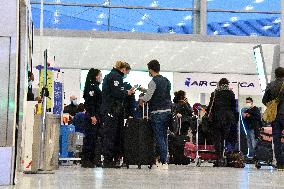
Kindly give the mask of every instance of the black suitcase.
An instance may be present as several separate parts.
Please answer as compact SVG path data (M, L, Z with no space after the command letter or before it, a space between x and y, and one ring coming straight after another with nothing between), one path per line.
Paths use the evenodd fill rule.
M189 137L184 135L177 136L171 135L169 135L168 138L169 144L170 158L170 162L171 164L180 165L186 165L190 164L190 159L184 155L184 146L187 141L189 141Z
M181 126L181 119L177 119L176 117L177 128L177 132L172 134L168 135L168 142L169 146L170 162L171 164L180 165L186 165L190 164L190 159L184 155L184 147L185 143L189 141L189 137L185 135L180 135Z
M258 141L256 145L255 152L255 157L256 163L255 165L257 169L261 168L261 166L267 166L265 165L271 166L273 161L273 155L272 142L264 141Z
M130 164L131 165L138 165L138 168L141 169L141 165L149 165L150 169L155 162L155 154L154 137L152 128L149 123L147 118L144 117L143 119L128 119L125 126L124 151L124 157L123 159L128 169Z

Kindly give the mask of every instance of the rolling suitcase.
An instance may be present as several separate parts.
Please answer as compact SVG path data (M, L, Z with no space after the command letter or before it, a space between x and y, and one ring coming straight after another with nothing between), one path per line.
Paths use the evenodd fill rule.
M72 142L72 137L74 133L75 135L75 126L71 125L61 125L60 130L60 137L59 141L60 145L60 149L59 154L60 158L70 158L74 157L74 152L70 149L70 145ZM68 148L69 146L69 150Z
M186 157L184 154L184 146L187 141L189 141L189 137L186 135L180 135L181 126L181 119L177 119L178 125L178 129L176 134L172 134L168 136L169 149L170 155L170 163L172 163L176 165L186 165L190 164L190 158Z
M255 166L256 168L260 170L261 166L274 166L273 163L273 151L272 138L273 140L272 133L272 127L263 127L262 129L261 127L260 136L261 140L257 141L256 147L255 150L255 161L256 159ZM282 146L284 143L284 133L282 133L282 140L281 138Z
M147 116L143 115L143 119L128 119L125 125L124 157L123 160L127 167L128 169L130 164L131 165L138 165L138 168L141 169L141 165L149 165L150 169L155 162L155 156L154 137L152 128L149 123L148 120L148 105L147 107ZM144 106L143 108L143 114L144 112Z

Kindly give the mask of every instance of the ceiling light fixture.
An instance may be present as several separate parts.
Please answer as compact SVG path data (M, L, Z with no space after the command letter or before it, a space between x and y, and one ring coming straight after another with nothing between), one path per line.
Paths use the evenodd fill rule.
M249 11L254 9L255 8L251 5L249 5L245 7L245 10Z
M157 1L153 1L150 6L153 7L158 7L159 6L159 2Z
M141 26L145 23L142 21L140 21L136 23L137 26Z

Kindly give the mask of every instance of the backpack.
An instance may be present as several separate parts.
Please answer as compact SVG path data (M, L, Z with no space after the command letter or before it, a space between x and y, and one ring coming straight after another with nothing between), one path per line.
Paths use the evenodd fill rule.
M266 104L267 109L265 111L263 115L263 120L267 122L271 122L275 121L277 114L277 108L279 104L280 101L279 98L281 94L281 93L284 89L284 82L281 87L278 95L277 98L272 100Z

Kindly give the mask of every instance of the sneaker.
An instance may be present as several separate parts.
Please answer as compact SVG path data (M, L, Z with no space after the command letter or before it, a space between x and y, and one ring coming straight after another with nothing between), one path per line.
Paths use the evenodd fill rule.
M162 164L161 169L164 170L168 170L168 164L166 163L164 164Z
M277 171L284 171L284 165L277 165Z

